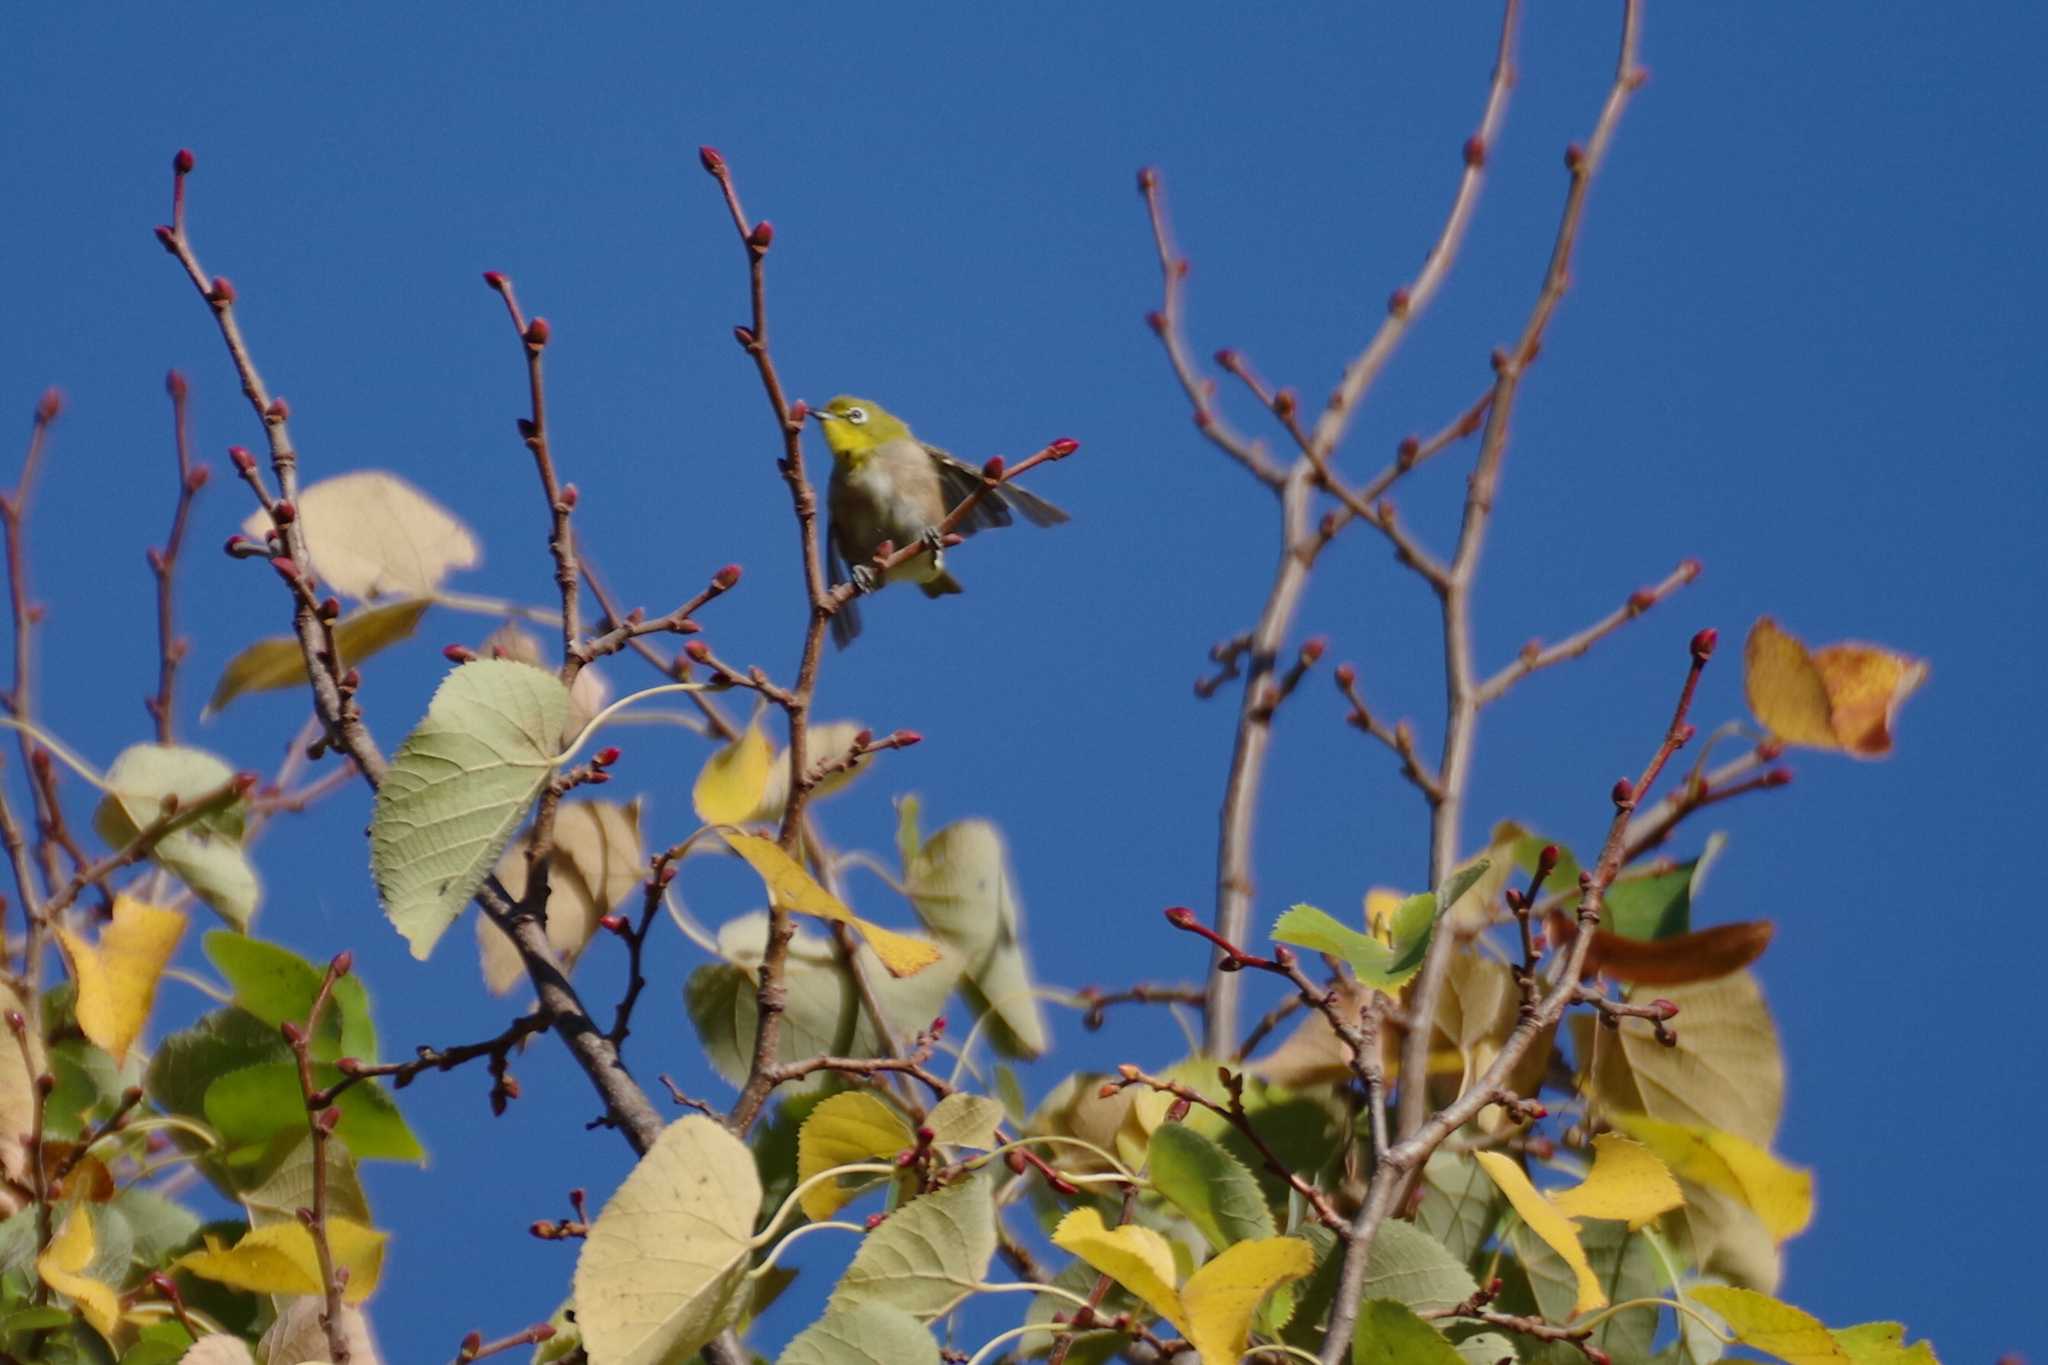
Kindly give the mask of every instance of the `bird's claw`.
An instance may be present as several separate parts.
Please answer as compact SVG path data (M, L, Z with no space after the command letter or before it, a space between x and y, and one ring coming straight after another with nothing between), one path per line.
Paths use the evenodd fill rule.
M872 567L865 564L856 564L851 567L851 579L858 594L872 593L879 585L878 576Z
M929 552L935 567L943 567L943 551L945 547L946 535L937 525L925 527L919 537L920 542Z

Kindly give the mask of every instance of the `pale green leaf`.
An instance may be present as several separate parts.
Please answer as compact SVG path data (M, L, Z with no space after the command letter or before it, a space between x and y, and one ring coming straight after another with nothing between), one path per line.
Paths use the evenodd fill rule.
M947 1146L961 1146L987 1151L997 1145L995 1130L1007 1117L1003 1104L997 1100L964 1092L956 1092L946 1096L927 1114L925 1126L931 1130L934 1143Z
M1372 1298L1361 1304L1356 1322L1351 1359L1354 1365L1464 1365L1463 1357L1444 1335L1401 1302Z
M1186 1215L1216 1252L1242 1241L1273 1236L1277 1229L1256 1179L1247 1168L1223 1148L1182 1123L1164 1123L1152 1133L1149 1148L1149 1171L1155 1190Z
M745 1144L714 1119L692 1115L670 1124L616 1191L591 1227L575 1266L574 1295L578 1322L592 1365L669 1365L686 1360L732 1322L751 1249L750 1239L760 1206L760 1188L753 1158Z
M1022 912L1002 833L987 820L970 819L947 825L922 843L905 867L905 888L920 919L939 941L955 951L966 965L962 991L978 1017L993 1012L992 1042L1005 1054L1035 1058L1048 1048L1049 1036L1022 937ZM907 800L903 809L914 837L916 806Z
M1300 903L1282 915L1273 928L1273 939L1317 952L1334 954L1351 965L1362 983L1390 993L1400 988L1419 971L1437 920L1437 896L1427 892L1404 900L1390 918L1391 945L1344 925L1318 908Z
M1468 1299L1478 1288L1469 1270L1432 1237L1409 1223L1391 1220L1381 1224L1374 1238L1365 1279L1365 1297L1394 1300L1418 1311L1450 1308Z
M386 914L407 940L415 957L424 959L475 892L552 773L568 707L568 691L554 675L509 660L477 659L456 668L439 686L424 718L395 754L377 794L371 829L372 867Z
M885 1303L869 1303L833 1310L790 1341L778 1358L777 1365L940 1365L939 1348L930 1331L914 1317Z
M833 1310L880 1302L928 1320L947 1309L980 1282L995 1251L997 1235L990 1182L986 1176L976 1176L923 1196L895 1210L879 1228L868 1234L829 1300Z
M211 753L179 746L148 743L131 746L120 754L106 774L107 794L93 817L96 833L114 849L126 846L162 815L166 796L188 804L220 789L236 776L234 770ZM242 847L247 805L239 799L165 835L152 849L151 859L187 885L196 896L238 929L245 929L255 913L261 896L260 882Z

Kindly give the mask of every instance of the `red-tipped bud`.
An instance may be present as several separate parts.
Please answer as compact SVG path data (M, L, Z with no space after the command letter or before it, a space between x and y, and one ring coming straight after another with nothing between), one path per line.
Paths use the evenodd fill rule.
M1214 359L1216 364L1227 371L1234 371L1240 363L1240 357L1233 348L1219 348L1214 354Z
M1403 317L1408 313L1411 303L1411 296L1406 286L1394 290L1389 297L1388 304L1388 312L1395 317Z
M1140 193L1148 194L1157 189L1158 179L1156 169L1149 167L1144 167L1139 170L1136 177L1137 187Z
M1005 1154L1004 1160L1007 1167L1015 1174L1023 1175L1029 1167L1021 1151L1013 1149Z
M1284 420L1292 417L1297 410L1299 401L1296 391L1291 388L1282 388L1275 393L1271 402L1272 411Z
M984 464L981 471L984 479L994 482L1002 480L1006 465L1004 457L1000 455L990 457Z
M178 369L171 369L166 376L166 391L173 399L182 399L186 397L189 387L186 377Z
M657 876L658 883L662 886L666 886L674 880L679 869L675 863L671 862L663 866Z
M797 399L788 406L787 417L789 425L793 428L801 427L812 413L808 404L804 399Z
M46 1098L52 1094L56 1087L56 1079L52 1073L45 1072L38 1075L34 1082L35 1088L42 1097ZM55 1196L53 1192L51 1196L54 1200Z
M535 317L528 324L522 337L528 346L536 348L543 347L548 343L551 333L551 326L544 317Z
M245 475L253 472L256 466L255 458L246 448L239 446L229 446L227 453L231 462L239 472Z
M1357 669L1355 663L1345 662L1338 665L1334 672L1334 680L1339 687L1347 689L1355 685L1357 677Z
M24 1036L26 1029L26 1021L24 1016L19 1010L8 1010L4 1016L9 1030L17 1036Z
M577 505L580 499L580 491L577 485L572 482L562 486L559 491L559 504L565 510L573 510Z
M502 293L507 285L506 276L501 272L494 270L487 270L482 273L482 277L488 288L496 292Z
M1191 261L1184 256L1172 262L1171 269L1175 278L1179 280L1185 280L1191 272Z
M63 396L61 390L53 386L45 390L39 398L33 415L38 424L47 425L55 420L63 407Z
M177 247L177 240L175 232L169 225L158 225L153 230L156 238L166 251L175 254Z
M473 1360L481 1350L483 1341L480 1331L471 1330L462 1340L459 1350L459 1355L464 1361Z
M1564 154L1564 163L1568 170L1577 173L1582 167L1584 163L1584 150L1577 142L1569 143Z
M442 652L444 657L452 663L463 664L474 660L477 656L474 650L461 644L449 644L443 648Z
M1198 409L1193 414L1194 425L1200 430L1206 433L1214 427L1214 417L1209 411Z
M1695 558L1688 558L1679 564L1679 571L1684 581L1689 583L1695 580L1703 570L1702 562Z
M948 1019L942 1015L934 1018L931 1022L926 1031L934 1039L941 1037L946 1031L948 1027Z
M1054 459L1064 458L1076 452L1080 446L1080 442L1073 438L1062 437L1051 442L1048 449Z
M1619 807L1625 807L1633 805L1635 794L1632 781L1626 777L1617 780L1611 791L1611 798L1614 804Z
M1631 611L1639 613L1647 610L1654 605L1657 599L1655 594L1650 588L1640 588L1630 595L1627 605Z
M1785 747L1785 741L1774 736L1765 739L1758 744L1754 751L1758 759L1765 762L1773 761L1783 754Z
M1487 145L1482 137L1475 135L1466 140L1462 150L1463 160L1468 167L1478 168L1484 166L1487 154Z
M352 693L360 689L361 681L360 670L351 666L337 683L341 691Z
M1327 649L1328 643L1327 637L1317 635L1302 644L1300 655L1301 661L1307 665L1312 665L1320 660Z
M1690 643L1690 652L1695 659L1703 661L1712 655L1718 643L1718 631L1710 626L1694 634Z
M746 349L752 349L757 341L752 330L744 325L736 325L733 329L733 335L737 343Z
M526 1331L534 1343L541 1343L552 1339L556 1334L556 1329L550 1324L537 1324Z
M235 774L231 781L236 796L247 799L263 782L259 774L249 771L243 771Z
M1416 436L1410 435L1402 439L1397 448L1397 462L1402 469L1412 468L1420 456L1420 441Z
M362 1066L360 1060L352 1056L344 1056L335 1061L336 1068L344 1075L355 1075L360 1073Z
M613 914L601 917L599 924L606 931L623 938L629 936L630 928L625 918L619 915Z
M330 965L331 972L337 977L347 976L352 970L353 962L353 955L351 950L344 950L332 959Z
M1167 326L1167 320L1163 312L1155 310L1148 312L1145 316L1146 324L1157 334L1163 334Z
M1610 1355L1600 1348L1589 1345L1582 1344L1581 1349L1591 1365L1612 1365L1612 1359Z
M193 466L186 475L184 482L185 491L189 494L195 494L205 487L210 480L211 474L210 466L202 463Z
M146 1277L149 1285L161 1298L174 1303L182 1303L182 1296L177 1286L170 1276L157 1270Z
M283 422L288 420L291 414L290 406L285 398L280 396L272 399L266 410L265 417L268 422Z
M747 242L750 248L757 253L766 251L772 244L775 235L772 223L764 219L755 225L747 237Z
M921 742L923 737L920 732L906 729L900 729L892 733L891 740L897 748L906 748Z
M699 147L698 152L701 166L709 174L722 177L726 172L726 163L720 152L711 146L705 145Z
M271 565L281 578L291 583L297 583L300 578L300 569L294 560L286 556L279 556L271 559Z
M163 549L156 547L148 547L146 551L146 561L153 572L161 577L165 570L167 562Z
M1785 767L1777 767L1766 773L1762 780L1762 786L1769 788L1781 787L1790 784L1795 776L1792 769Z
M1543 847L1538 856L1538 868L1546 877L1555 870L1560 860L1561 855L1559 847L1553 843Z
M1680 1011L1679 1005L1667 998L1659 997L1650 1002L1652 1008L1656 1010L1660 1019L1667 1021L1676 1016Z
M865 728L856 733L851 744L852 750L857 753L865 751L873 745L873 731Z
M711 587L720 592L728 591L740 581L742 574L742 567L736 563L729 563L714 573L711 580Z
M1198 922L1194 912L1186 907L1176 906L1167 908L1164 912L1165 918L1176 927L1185 929L1192 926Z
M597 766L607 767L617 763L622 756L622 752L617 746L607 746L595 755L593 761Z
M271 513L274 520L279 526L288 525L296 520L296 510L294 505L290 500L280 499L272 504Z
M871 1232L882 1225L886 1220L886 1213L877 1212L868 1215L863 1224L864 1231Z
M231 281L226 276L217 276L213 280L208 291L208 298L215 303L229 304L235 301L236 293Z
M523 440L531 441L536 437L538 429L531 419L522 417L515 419L516 430Z
M303 1029L295 1022L291 1020L285 1020L280 1023L280 1032L287 1044L296 1047L305 1041L305 1035Z
M182 148L176 152L173 162L174 174L181 176L189 174L193 171L196 161L194 154L190 149Z
M316 1114L315 1121L325 1133L331 1134L337 1129L343 1115L337 1106L330 1106ZM336 1274L340 1273L339 1267Z
M1509 887L1504 890L1504 899L1509 909L1518 912L1525 908L1527 902L1522 892L1515 888Z
M691 640L684 647L684 653L695 662L701 664L708 664L711 659L711 652L707 643L700 640Z
M339 618L341 611L341 603L337 597L329 596L321 601L316 608L317 614L322 620L331 622Z

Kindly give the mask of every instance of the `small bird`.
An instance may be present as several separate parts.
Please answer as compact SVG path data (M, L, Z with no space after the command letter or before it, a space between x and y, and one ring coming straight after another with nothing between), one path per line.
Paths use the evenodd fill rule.
M940 449L920 442L904 421L871 401L844 395L813 411L835 460L828 488L828 565L834 585L850 579L866 592L877 586L869 562L885 540L901 548L922 540L932 546L929 551L888 572L887 581L915 580L929 598L963 591L945 564L937 528L948 512L985 483L981 472ZM1013 509L1034 525L1051 526L1068 520L1066 512L1015 484L1003 483L990 491L955 530L961 535L1011 523ZM831 618L835 642L843 649L860 630L858 611L850 599Z

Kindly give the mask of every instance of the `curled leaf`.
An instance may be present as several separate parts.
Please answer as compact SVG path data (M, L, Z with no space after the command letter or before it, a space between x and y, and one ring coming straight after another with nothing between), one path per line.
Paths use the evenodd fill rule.
M303 651L297 636L266 637L242 650L225 667L202 713L202 720L217 713L233 700L247 694L304 686L307 682ZM336 644L346 666L357 664L390 646L410 637L432 602L427 598L409 598L364 608L347 614L333 625Z
M1594 1139L1594 1162L1581 1184L1548 1196L1553 1206L1572 1217L1602 1219L1625 1222L1634 1230L1683 1203L1683 1195L1671 1172L1650 1148L1614 1134L1601 1134Z
M185 917L176 911L144 903L126 895L116 895L111 921L103 928L96 946L65 927L56 933L77 990L75 1013L81 1031L120 1064L143 1028L153 1004L160 975L171 958L186 927Z
M1588 969L1624 982L1663 986L1710 980L1736 972L1758 959L1771 942L1775 926L1768 920L1725 925L1647 942L1597 928L1587 964Z
M1898 709L1927 678L1928 664L1866 643L1839 643L1812 651L1766 616L1753 626L1745 646L1745 686L1751 711L1761 725L1788 744L1846 752L1861 758L1883 757L1892 749L1891 726Z
M95 1254L95 1236L88 1207L77 1204L36 1260L37 1272L43 1282L69 1298L94 1329L103 1336L111 1336L119 1322L120 1310L115 1288L85 1273Z
M910 976L940 961L940 951L929 941L883 928L853 914L770 838L721 829L723 840L761 876L773 905L789 911L845 923L858 931L894 977Z
M1532 1232L1553 1249L1573 1272L1577 1286L1574 1315L1606 1306L1608 1299L1590 1265L1577 1231L1570 1218L1536 1190L1518 1164L1510 1157L1498 1152L1484 1151L1473 1155Z
M1765 1149L1736 1135L1700 1126L1661 1121L1641 1114L1616 1113L1609 1116L1611 1122L1661 1157L1678 1177L1729 1195L1756 1214L1778 1242L1799 1234L1810 1224L1814 1210L1813 1173L1785 1163Z

